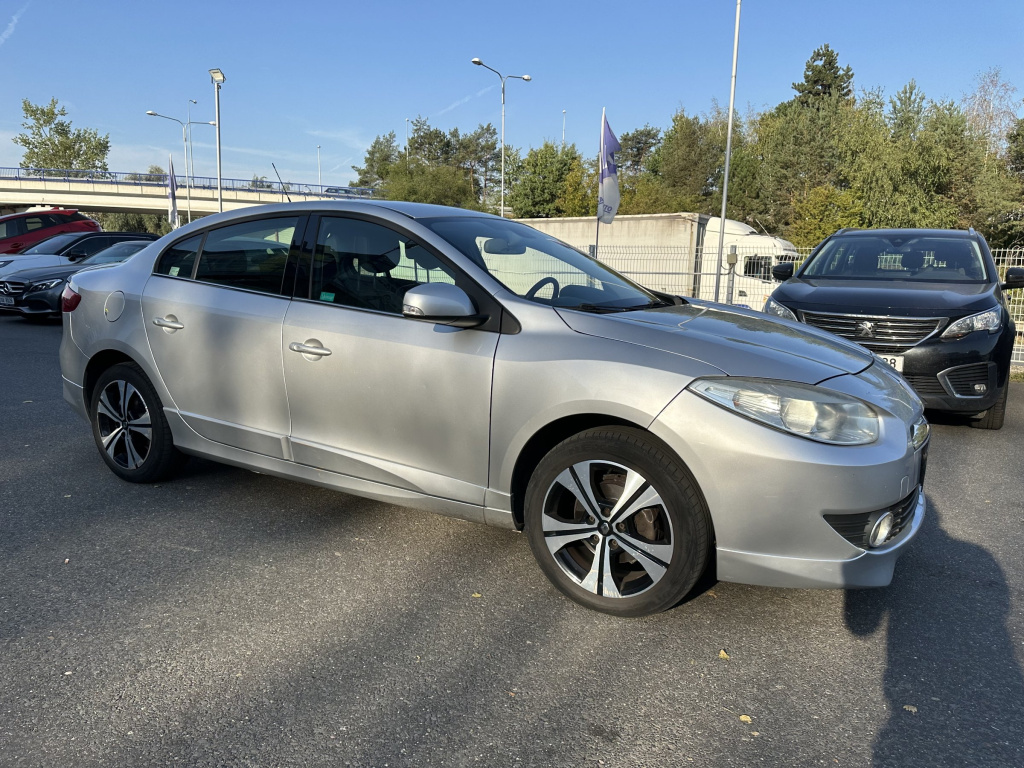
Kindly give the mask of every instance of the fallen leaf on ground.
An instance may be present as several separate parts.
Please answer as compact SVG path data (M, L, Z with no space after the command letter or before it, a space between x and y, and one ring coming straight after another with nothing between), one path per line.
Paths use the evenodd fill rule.
M476 592L472 594L473 599L474 598L481 598L483 594L479 593Z
M728 660L730 657L728 653L723 649L719 651L719 658Z
M752 723L752 720L750 716L744 714L739 717L740 721L748 724Z
M908 705L903 705L903 709L912 713L916 714L918 710L916 706L907 704Z

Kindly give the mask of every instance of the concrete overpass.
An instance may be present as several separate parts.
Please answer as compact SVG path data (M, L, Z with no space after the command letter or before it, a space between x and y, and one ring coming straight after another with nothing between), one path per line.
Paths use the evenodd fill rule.
M0 168L0 214L19 212L35 206L74 208L85 211L109 212L168 213L167 175L96 171L8 168ZM250 206L288 201L286 195L293 200L366 198L373 196L375 190L363 188L299 184L286 182L283 187L278 181L222 179L223 210L233 210ZM192 213L199 215L218 212L217 179L208 177L190 177L186 189L186 176L175 174L178 212L186 222L190 194Z

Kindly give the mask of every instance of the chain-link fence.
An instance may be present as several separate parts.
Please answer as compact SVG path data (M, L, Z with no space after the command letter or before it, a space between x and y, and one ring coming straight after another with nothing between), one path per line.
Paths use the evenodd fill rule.
M738 250L736 268L732 272L724 262L721 273L717 269L718 249L708 253L686 247L600 246L597 257L600 261L633 280L651 289L683 296L714 300L716 296L716 277L718 300L760 310L778 283L773 281L771 275L772 257L760 255L752 248L748 254ZM1007 293L1011 314L1017 326L1017 336L1012 359L1014 366L1024 366L1024 289ZM993 254L1001 279L1005 279L1006 270L1012 267L1024 267L1024 248L994 249ZM807 257L812 249L798 249L797 263ZM580 250L593 254L593 246L583 245Z

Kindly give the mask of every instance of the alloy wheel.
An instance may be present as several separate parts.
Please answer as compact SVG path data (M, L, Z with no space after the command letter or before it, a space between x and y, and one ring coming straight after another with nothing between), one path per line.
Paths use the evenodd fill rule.
M656 488L640 473L619 464L606 461L580 461L564 469L547 490L543 507L542 526L545 545L560 569L581 588L600 597L611 598L633 597L647 591L660 581L670 567L674 546L672 524L664 502Z
M104 387L98 399L96 409L96 423L102 448L113 462L124 469L136 470L147 460L152 444L152 423L148 407L139 390L127 381L115 379Z

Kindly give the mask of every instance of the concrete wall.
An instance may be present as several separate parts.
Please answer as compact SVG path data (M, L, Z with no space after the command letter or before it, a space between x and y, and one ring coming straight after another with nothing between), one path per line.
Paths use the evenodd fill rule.
M599 245L617 246L676 247L696 248L698 235L705 228L710 216L693 213L669 213L665 214L620 215L609 225L600 225ZM529 219L517 219L520 221L576 247L594 244L597 225L596 217L586 217Z

